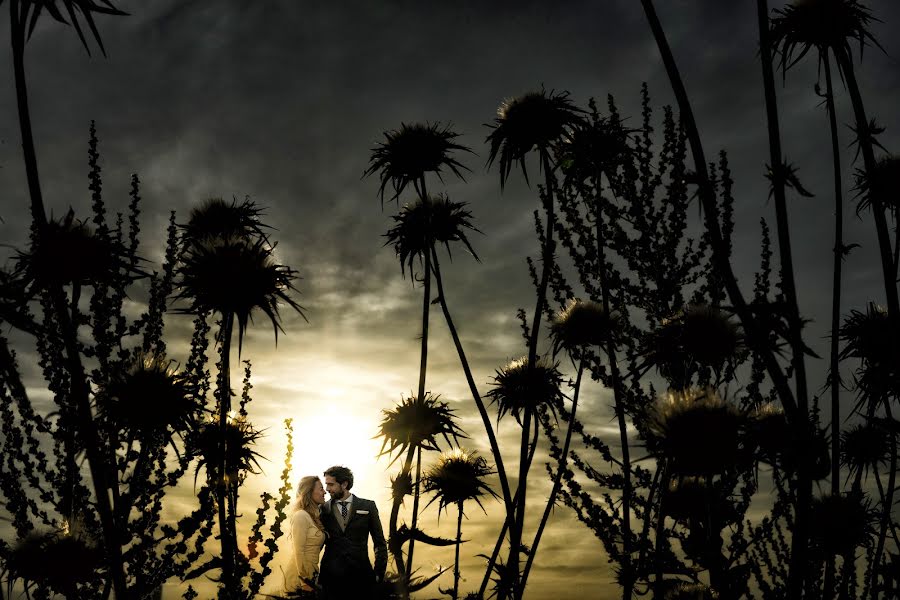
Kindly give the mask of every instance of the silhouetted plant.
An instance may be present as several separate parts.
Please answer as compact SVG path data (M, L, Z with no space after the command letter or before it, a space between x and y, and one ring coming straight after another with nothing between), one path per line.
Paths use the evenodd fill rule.
M127 225L120 213L111 228L102 196L97 135L92 123L89 147L89 176L92 199L92 225L76 218L73 210L63 219L34 227L36 235L29 251L19 251L13 287L4 290L19 307L3 320L34 337L39 366L55 409L46 415L37 413L22 380L15 353L6 339L0 335L0 428L7 468L0 473L0 492L5 512L11 515L19 549L40 548L43 564L34 564L32 569L48 568L57 574L42 577L22 566L24 559L4 554L35 595L45 598L53 590L71 597L95 597L113 590L118 597L143 596L173 576L183 574L199 557L206 541L202 528L212 515L205 503L175 526L161 525L162 502L168 489L176 485L189 466L182 440L203 403L207 383L205 321L198 318L185 369L177 373L165 355L163 320L178 248L175 224L170 220L162 272L145 273L139 270L139 180L133 175ZM125 308L125 298L147 303L143 314L135 315ZM141 277L149 278L149 298L133 285ZM51 534L32 533L49 527ZM80 469L86 455L88 471ZM74 264L73 258L94 263ZM187 542L193 542L194 550L188 553Z
M459 552L462 541L461 526L465 503L473 500L483 509L482 498L488 496L498 497L483 480L494 472L488 465L486 460L476 453L457 448L451 451L443 453L436 463L424 475L424 492L435 494L429 504L437 501L439 513L455 504L458 510L455 550L454 584L449 596L455 600L459 599Z
M370 163L364 174L366 176L378 173L381 181L379 193L383 205L385 189L390 182L395 192L390 200L398 200L400 195L409 184L413 185L420 200L426 198L425 173L433 172L441 179L442 168L447 168L462 180L462 170L469 170L451 155L457 151L472 152L468 148L453 141L460 135L451 130L451 126L437 122L407 124L402 123L399 129L384 132L385 141L378 144L372 151Z
M719 475L740 465L743 447L742 440L746 419L739 410L722 399L712 390L689 389L681 391L671 391L655 404L649 416L647 443L648 450L653 454L670 461L669 468L671 472L682 475Z
M498 109L491 131L487 138L490 148L488 168L497 160L502 190L514 164L518 164L527 183L526 157L533 150L537 152L540 170L544 173L545 191L540 197L545 210L547 235L543 241L541 254L542 268L528 342L527 369L535 368L538 355L537 347L541 321L546 307L546 297L550 275L553 271L555 246L553 236L556 213L555 205L556 185L554 173L557 164L552 149L570 134L571 129L582 122L581 110L569 99L568 92L548 93L543 89L539 92L530 92L503 102ZM527 474L530 465L527 460L532 416L526 412L522 430L519 474L513 523L509 526L510 538L510 553L507 564L516 577L515 589L516 598L520 597L523 590L519 589L519 556L525 516Z
M378 437L382 438L381 455L395 455L391 463L405 455L401 471L392 481L392 509L389 521L389 546L397 564L398 574L409 572L403 560L403 545L398 534L398 522L399 508L406 495L419 496L419 485L414 485L411 474L412 462L416 460L416 480L421 477L422 450L440 451L439 439L443 438L447 448L459 443L459 437L466 437L456 422L456 417L447 403L438 400L439 396L434 396L429 393L422 398L411 395L404 399L393 409L383 411L384 416L380 425ZM418 502L416 502L412 523L417 521L416 511Z
M417 195L416 201L403 207L399 215L393 217L396 224L386 235L388 241L395 249L405 277L405 267L409 266L411 282L417 280L414 268L415 263L421 264L421 280L423 284L422 329L419 378L416 398L425 398L428 348L432 274L441 286L436 244L443 243L449 254L451 241L462 241L470 252L477 258L466 236L466 229L477 231L471 223L471 213L465 209L465 204L452 202L445 195L431 196L427 190L425 175L433 172L441 180L442 168L448 168L462 180L462 170L468 170L453 156L458 151L472 152L469 148L456 143L457 133L439 123L427 124L401 124L400 129L385 132L386 141L373 148L369 165L363 176L379 173L381 182L379 193L383 205L385 188L390 181L396 194L391 198L399 203L399 195L411 183ZM414 484L414 496L411 527L416 530L419 499L419 459ZM405 576L411 582L415 544L414 537L410 542ZM391 519L395 526L399 500L395 495ZM440 292L442 306L450 324L442 288ZM402 556L395 553L395 560L399 558L398 568L402 566ZM454 339L462 357L461 349L454 331ZM408 469L411 463L407 461L405 465Z
M222 463L214 466L207 463L216 477L208 480L215 485L219 515L223 593L234 594L239 587L238 562L243 556L238 549L236 534L237 507L239 480L229 482L226 478L241 471L241 466L228 464L230 459L239 457L240 445L232 451L228 447L229 443L241 443L241 436L236 433L240 428L229 424L229 415L232 411L230 375L232 334L237 320L238 352L240 356L244 334L254 311L262 312L272 324L276 341L281 325L279 304L285 304L306 319L302 308L290 295L297 290L292 283L297 275L293 269L277 263L274 256L274 247L263 233L266 227L259 219L261 210L248 200L230 205L219 200L210 200L193 211L184 229L184 248L178 268L178 299L186 300L190 305L181 311L192 314L217 313L220 317L218 339L220 346L216 395L216 405L219 451L213 456ZM204 436L207 460L213 457L208 452L211 441Z

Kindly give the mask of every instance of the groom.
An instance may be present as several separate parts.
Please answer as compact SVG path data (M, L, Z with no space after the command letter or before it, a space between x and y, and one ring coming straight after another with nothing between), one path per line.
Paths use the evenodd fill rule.
M355 496L350 491L353 485L353 475L351 470L342 466L334 466L324 472L326 490L330 495L330 500L321 506L321 520L327 534L324 555L321 562L319 580L327 599L355 598L361 600L368 598L376 583L383 580L387 565L387 547L375 502ZM371 534L376 559L374 569L369 561L368 548L368 539Z

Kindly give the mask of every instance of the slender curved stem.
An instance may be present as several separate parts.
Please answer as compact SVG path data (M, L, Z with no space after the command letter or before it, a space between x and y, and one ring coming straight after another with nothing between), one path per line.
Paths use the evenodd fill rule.
M230 353L234 319L233 313L223 313L220 335L220 342L222 346L222 356L219 377L219 387L218 391L219 401L219 424L220 440L218 474L216 484L222 566L222 579L226 589L232 589L234 582L236 540L232 540L232 531L227 512L227 506L230 500L227 488L227 475L229 466L226 459L227 453L226 441L227 437L228 417L231 407L230 364Z
M898 462L897 439L893 427L890 431L890 466L885 494L882 504L882 512L876 548L869 568L871 572L871 579L868 587L871 591L871 596L873 600L877 597L876 590L876 584L881 560L884 549L887 533L892 521L893 500L895 491ZM890 404L887 400L885 406L886 415L889 420L893 420Z
M700 135L683 81L654 7L652 0L640 0L662 58L679 107L681 121L687 135L699 184L698 195L702 203L705 226L710 235L713 262L723 279L729 298L745 329L749 346L761 356L785 410L795 423L798 419L797 404L788 382L769 344L767 331L762 330L749 308L738 285L736 277L731 266L719 223L715 217L717 213L715 196L710 181Z
M457 535L456 534L455 552L454 575L453 600L457 600L459 597L459 586L460 574L459 563L461 539L461 526L463 514L463 503L459 501L458 506Z
M30 7L29 3L23 3L19 0L9 0L10 12L11 37L18 112L27 182L31 201L31 213L34 224L40 231L47 223L38 171L38 166L31 124L24 60L27 26Z
M795 423L795 434L802 440L808 436L807 412L808 406L804 343L802 339L802 325L794 276L785 189L785 180L781 173L784 168L772 64L767 0L756 0L760 42L760 56L763 73L771 168L774 174L772 178L772 191L774 199L780 262L781 285L789 311L789 326L799 419ZM795 528L793 532L789 584L789 593L792 598L802 598L808 570L807 560L809 507L812 495L812 482L808 472L808 460L802 460L797 471L798 481Z
M422 462L422 449L420 445L416 450L416 475L414 483L414 494L411 527L414 531L417 527L420 498L421 466ZM408 551L406 569L407 581L411 578L413 569L412 564L413 564L414 548L415 539L411 537Z
M562 476L566 468L567 460L578 403L582 377L585 367L583 357L578 366L575 384L573 391L572 408L564 442L560 455L556 473L554 477L552 489L539 524L524 569L522 577L522 586L525 586L545 527L555 503L561 484Z
M834 232L832 306L830 353L831 421L832 463L831 490L832 496L837 497L840 492L840 405L839 336L841 301L841 288L843 253L843 214L842 184L839 144L833 92L830 60L827 50L823 53L823 63L826 81L826 105L830 128L833 164L834 206ZM834 557L829 557L826 566L824 586L824 598L830 598L835 592L836 563Z
M392 498L392 508L389 520L389 539L396 540L398 517L399 519L399 509L403 499L402 496ZM393 551L393 547L391 548L397 568L398 576L407 572L403 556L402 545L398 545L396 554ZM410 445L407 451L401 476L410 474L415 447Z

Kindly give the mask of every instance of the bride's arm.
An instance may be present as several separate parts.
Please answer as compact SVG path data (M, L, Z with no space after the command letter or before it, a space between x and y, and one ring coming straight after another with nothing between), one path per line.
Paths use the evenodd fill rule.
M299 576L301 583L301 588L305 590L309 590L313 589L305 582L313 577L313 573L308 571L305 567L304 557L304 553L309 526L313 523L311 519L305 512L299 512L292 521L293 555L295 568Z

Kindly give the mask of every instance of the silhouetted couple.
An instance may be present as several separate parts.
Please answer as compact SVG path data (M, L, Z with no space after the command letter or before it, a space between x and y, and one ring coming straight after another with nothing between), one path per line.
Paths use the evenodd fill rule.
M324 472L325 486L317 476L303 477L300 482L290 528L293 556L285 575L285 594L292 597L325 598L329 600L348 598L366 599L370 597L376 584L383 580L387 564L387 548L377 508L373 501L357 497L350 491L353 485L353 475L350 469L335 465ZM376 562L373 568L368 556L368 540L371 535ZM319 555L324 544L325 550L320 566ZM325 502L326 490L331 497Z

